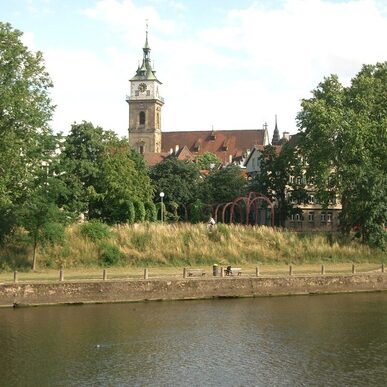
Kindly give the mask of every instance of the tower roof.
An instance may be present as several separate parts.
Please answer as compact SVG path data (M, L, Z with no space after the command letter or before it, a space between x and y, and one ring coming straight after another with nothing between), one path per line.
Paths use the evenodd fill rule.
M150 57L150 52L151 50L148 41L148 27L147 25L145 43L143 49L143 58L141 66L139 66L134 77L130 79L130 81L153 80L158 81L156 82L162 83L157 79L156 75L156 71L152 68Z
M275 115L275 126L272 139L272 145L280 145L281 142L280 135L277 124L277 115Z

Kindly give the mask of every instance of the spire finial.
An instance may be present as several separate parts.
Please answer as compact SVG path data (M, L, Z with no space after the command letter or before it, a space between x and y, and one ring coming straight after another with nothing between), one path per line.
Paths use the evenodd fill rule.
M148 38L148 19L144 20L146 21L146 38L144 48L144 50L151 50L149 49Z

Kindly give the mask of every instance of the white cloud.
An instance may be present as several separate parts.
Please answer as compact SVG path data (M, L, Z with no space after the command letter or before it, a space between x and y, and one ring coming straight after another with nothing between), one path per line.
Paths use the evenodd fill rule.
M362 64L386 60L387 46L384 41L387 34L387 18L372 0L361 0L336 3L320 0L286 0L282 7L274 9L262 8L255 2L249 8L229 10L225 19L215 19L212 26L196 30L188 38L184 19L175 19L163 18L157 7L165 6L170 0L154 0L151 6L139 6L130 0L100 0L95 6L84 11L85 16L103 23L126 43L125 50L116 41L100 55L83 52L50 52L51 73L56 84L58 105L63 104L63 110L58 108L57 121L87 119L125 135L128 121L128 109L123 97L129 89L128 79L134 75L144 39L145 19L149 19L152 57L155 61L158 76L163 83L162 94L167 101L163 109L163 130L210 130L212 123L217 129L260 128L265 120L273 128L274 114L278 114L280 130L296 131L295 118L301 98L307 98L311 90L328 74L337 73L342 81L347 82L360 70Z

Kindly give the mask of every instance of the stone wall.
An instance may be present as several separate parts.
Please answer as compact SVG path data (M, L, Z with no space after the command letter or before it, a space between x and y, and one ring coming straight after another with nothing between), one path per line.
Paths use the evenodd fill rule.
M380 273L374 274L304 276L270 277L254 277L174 279L124 280L89 281L70 281L60 282L0 284L0 306L35 305L77 303L127 302L151 300L173 300L230 297L248 297L278 295L348 292L381 291L387 291L387 275Z

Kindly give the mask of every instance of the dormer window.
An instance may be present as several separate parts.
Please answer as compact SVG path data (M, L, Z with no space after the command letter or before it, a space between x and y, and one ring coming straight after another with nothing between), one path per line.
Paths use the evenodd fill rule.
M143 111L142 110L139 114L139 124L141 125L145 125L145 112Z

